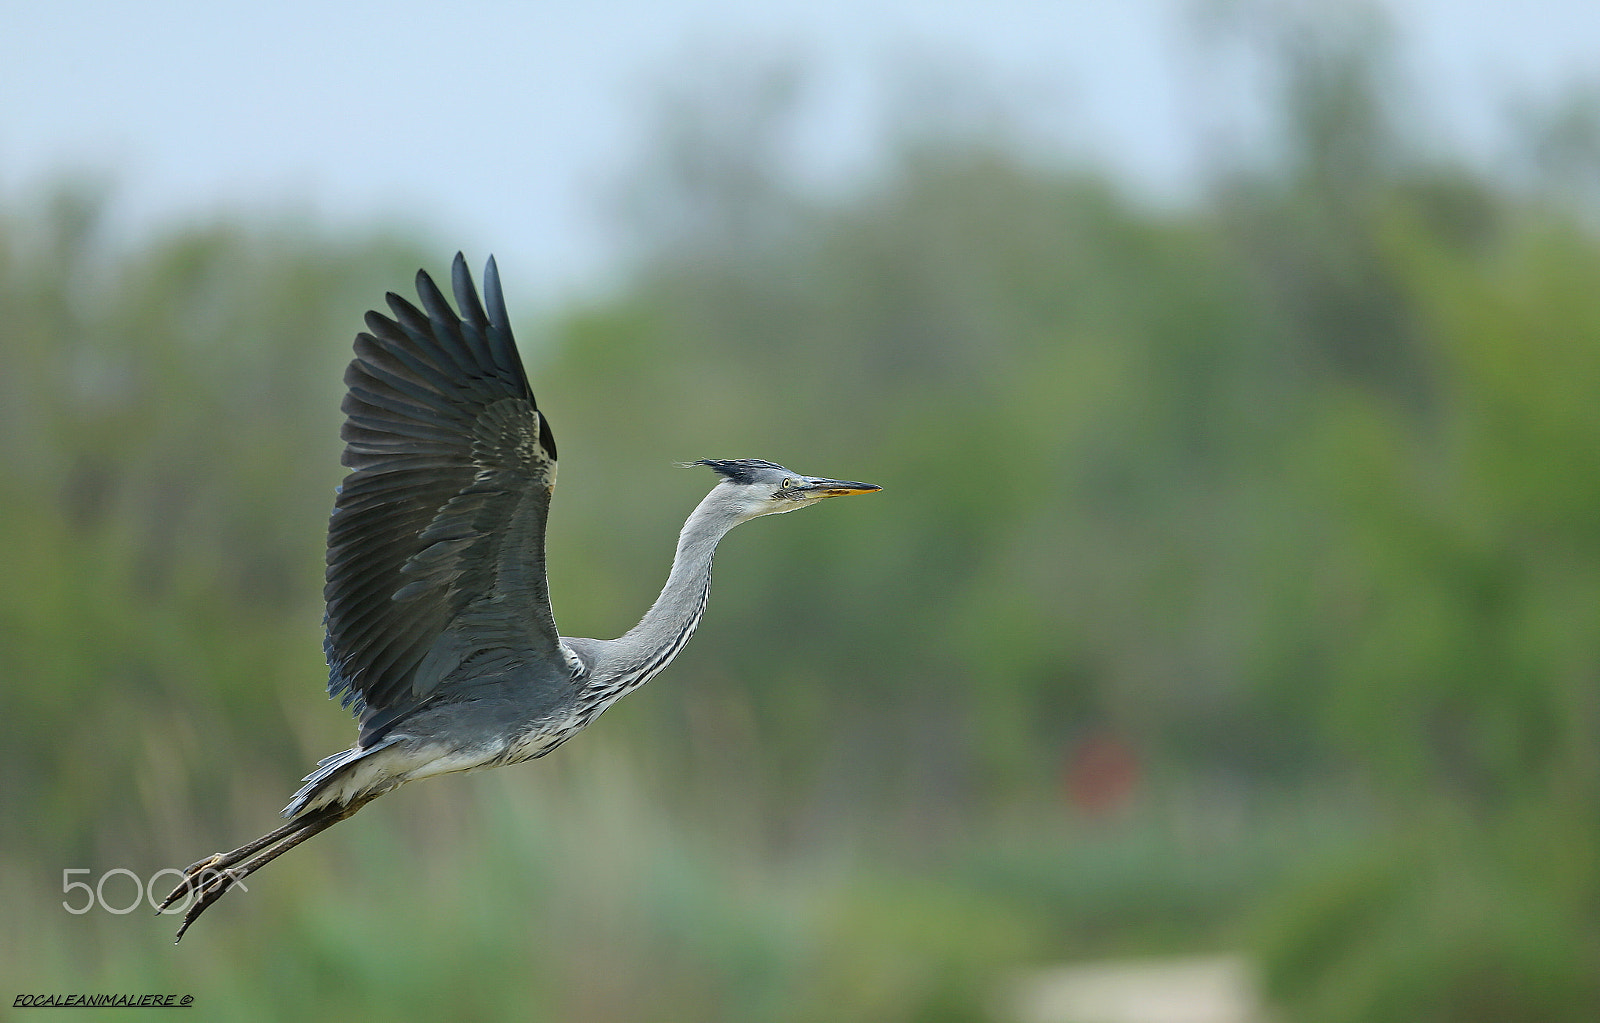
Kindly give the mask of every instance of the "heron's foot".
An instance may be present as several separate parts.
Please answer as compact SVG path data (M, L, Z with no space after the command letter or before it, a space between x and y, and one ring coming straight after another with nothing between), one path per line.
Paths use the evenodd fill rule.
M278 856L354 813L373 797L369 795L346 804L328 807L294 818L279 828L227 853L218 853L195 862L185 869L183 879L158 907L158 912L164 912L186 896L193 895L193 901L186 910L175 940L180 940L191 924L226 892Z
M243 859L250 847L246 846L228 853L218 852L195 862L184 868L183 878L178 884L164 899L157 908L158 913L163 912L191 892L197 892L204 888L209 879L208 875L224 870Z
M174 944L178 943L188 929L199 916L235 885L240 883L260 864L248 863L238 866L215 866L209 861L202 861L202 868L162 904L163 908L175 901L174 896L193 889L196 896L185 913L183 921L176 934Z
M193 894L193 901L186 910L183 921L176 934L175 943L179 941L192 923L224 894L272 857L257 855L248 862L240 863L258 852L260 845L258 841L226 853L216 853L192 864L185 869L183 879L159 905L158 912L163 912L189 895Z

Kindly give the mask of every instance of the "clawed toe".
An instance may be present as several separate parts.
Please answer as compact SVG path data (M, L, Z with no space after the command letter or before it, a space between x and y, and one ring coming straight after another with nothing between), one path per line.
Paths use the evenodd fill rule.
M186 877L191 878L208 867L215 866L225 858L226 853L218 852L191 864L183 870Z
M184 919L175 936L174 943L178 943L191 924L211 905L243 878L243 874L238 873L232 868L225 868L217 871L196 889L196 898L185 913ZM187 890L187 885L179 891Z
M156 910L158 914L162 913L186 894L192 890L199 872L217 857L212 857L205 860L199 861L185 869L183 878L169 894L161 901Z

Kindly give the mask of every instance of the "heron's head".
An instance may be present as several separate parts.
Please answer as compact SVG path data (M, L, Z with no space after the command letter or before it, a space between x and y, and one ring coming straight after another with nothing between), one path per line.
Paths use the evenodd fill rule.
M722 460L703 459L689 464L709 466L722 478L717 491L740 520L766 515L790 512L831 497L868 493L882 489L873 484L807 476L792 471L780 465L760 459L742 459Z

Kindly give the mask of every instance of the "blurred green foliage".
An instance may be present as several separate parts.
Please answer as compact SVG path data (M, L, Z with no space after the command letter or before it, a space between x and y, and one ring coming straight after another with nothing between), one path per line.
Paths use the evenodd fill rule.
M551 532L552 591L564 632L613 636L630 626L664 577L675 527L708 481L670 462L746 455L885 485L881 496L741 530L728 540L703 633L667 675L548 762L409 789L264 873L172 952L169 919L63 912L54 888L64 867L153 873L264 829L304 766L349 741L343 715L320 701L320 542L337 470L339 375L360 312L447 254L397 236L336 239L312 224L215 224L117 245L105 239L106 197L80 185L0 215L0 291L6 372L0 379L0 750L1 946L16 990L175 990L228 1018L990 1019L1006 972L1067 957L1250 946L1282 1020L1591 1020L1600 1014L1600 235L1571 192L1514 186L1408 147L1368 48L1330 45L1287 58L1281 158L1225 175L1195 208L1152 210L1093 174L1047 166L1000 141L907 139L877 182L829 203L799 199L748 117L688 125L694 151L645 188L673 213L617 293L519 326L525 358L564 455ZM1135 765L1125 806L1076 806L1062 777L1091 736L1114 736Z

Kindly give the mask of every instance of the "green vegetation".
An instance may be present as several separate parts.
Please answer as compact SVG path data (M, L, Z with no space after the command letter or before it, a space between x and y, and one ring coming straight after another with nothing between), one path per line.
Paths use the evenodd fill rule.
M564 454L552 526L552 590L565 632L613 636L632 623L664 577L671 536L707 481L671 461L752 455L885 485L883 495L731 536L702 633L668 673L547 762L406 789L255 877L172 949L173 919L61 909L61 870L155 872L263 830L309 763L349 742L349 722L319 699L321 538L337 470L338 377L362 309L450 251L393 235L334 240L314 226L224 223L113 246L102 238L107 200L81 188L0 215L0 293L7 372L0 379L0 776L0 951L12 991L190 992L210 1016L239 1019L946 1020L989 1018L1011 970L1096 955L1250 949L1285 1021L1595 1020L1600 1008L1600 233L1570 189L1518 186L1407 148L1358 49L1329 46L1287 68L1283 152L1184 210L1147 209L1100 177L1025 160L1004 143L909 141L875 184L830 202L800 201L766 165L652 184L681 215L617 294L519 327L527 362ZM1111 737L1129 763L1102 806L1063 779L1092 737ZM106 901L126 906L131 881L111 879Z

